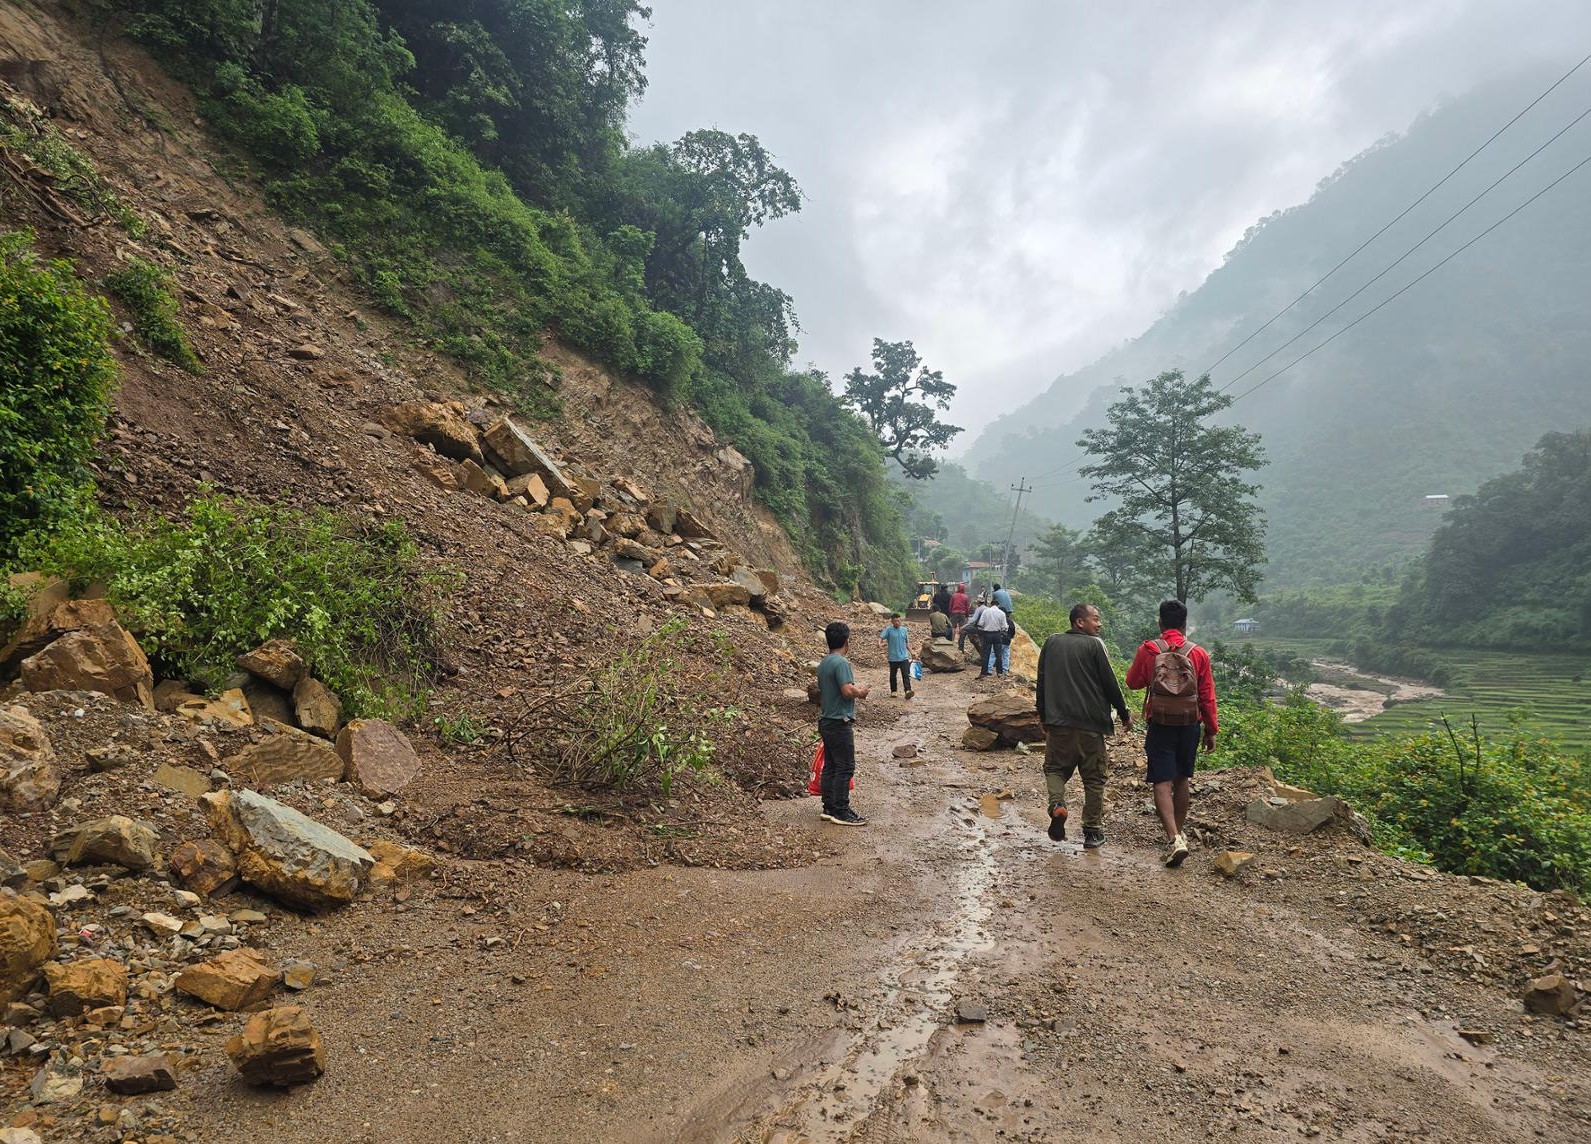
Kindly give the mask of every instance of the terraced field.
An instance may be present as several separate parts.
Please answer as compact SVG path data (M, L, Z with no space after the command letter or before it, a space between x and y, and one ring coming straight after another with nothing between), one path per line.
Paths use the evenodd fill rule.
M1445 714L1455 726L1468 724L1471 714L1479 715L1483 733L1498 738L1510 732L1509 716L1523 713L1528 728L1556 739L1577 750L1591 750L1591 650L1590 646L1582 653L1533 654L1457 649L1432 649L1454 671L1455 678L1445 697L1402 704L1353 727L1356 734L1397 733L1425 730ZM1264 640L1261 644L1312 657L1323 656L1327 641L1285 640ZM1378 691L1373 679L1365 678L1365 686Z

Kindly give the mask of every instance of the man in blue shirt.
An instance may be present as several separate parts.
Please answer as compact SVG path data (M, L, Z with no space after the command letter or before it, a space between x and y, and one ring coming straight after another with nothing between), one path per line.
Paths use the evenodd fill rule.
M821 706L818 727L824 750L824 764L820 780L823 820L840 825L866 826L866 819L850 807L850 789L855 770L855 749L854 738L855 700L869 696L870 688L854 684L853 668L845 655L851 629L842 622L833 622L824 631L829 654L820 662L817 673Z
M897 691L896 679L897 671L904 682L905 699L914 698L912 685L911 660L909 645L909 630L905 627L901 613L892 613L890 626L883 629L879 637L886 645L889 668L890 693L893 697Z
M996 606L1008 614L1013 611L1014 603L1010 591L996 583L993 592L992 599Z

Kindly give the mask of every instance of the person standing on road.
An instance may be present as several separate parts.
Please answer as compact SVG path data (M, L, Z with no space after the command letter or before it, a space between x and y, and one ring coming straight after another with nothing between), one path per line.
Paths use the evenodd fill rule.
M868 820L854 811L850 804L850 790L856 767L854 738L855 700L869 696L870 688L855 684L852 666L846 656L850 635L849 625L836 621L826 626L825 635L828 654L820 663L817 672L821 706L818 727L824 750L824 763L820 780L822 803L821 819L827 822L850 826L865 826Z
M891 696L896 695L897 685L896 680L898 672L904 684L905 699L914 698L912 683L911 660L909 644L909 632L900 613L892 613L890 625L881 631L879 638L886 645L887 657L889 664L889 683Z
M952 623L953 637L959 640L970 609L970 602L967 592L965 583L958 582L950 600L948 613Z
M975 621L983 662L978 678L984 678L991 674L991 669L1003 679L1009 654L1006 648L1009 637L1010 618L1007 613L991 602L981 608Z
M1125 681L1130 690L1147 689L1145 701L1147 780L1152 785L1156 810L1168 840L1164 858L1166 866L1179 867L1190 851L1184 831L1191 797L1191 785L1201 738L1205 752L1213 751L1218 733L1217 702L1208 652L1186 640L1187 607L1175 599L1164 601L1159 608L1160 638L1145 641L1138 649Z
M1010 591L995 583L992 595L992 602L1008 614L1014 610L1014 602Z
M965 642L970 635L981 660L983 647L978 628L978 624L986 605L981 596L976 602L962 627L958 641L958 650L964 650Z
M1080 602L1070 610L1070 631L1051 635L1040 649L1035 704L1045 735L1044 773L1048 796L1048 835L1054 842L1066 838L1067 811L1065 789L1074 772L1080 772L1084 789L1083 848L1092 850L1104 844L1104 794L1109 771L1105 739L1112 731L1111 711L1115 710L1124 732L1132 728L1132 719L1100 635L1102 617L1096 606Z

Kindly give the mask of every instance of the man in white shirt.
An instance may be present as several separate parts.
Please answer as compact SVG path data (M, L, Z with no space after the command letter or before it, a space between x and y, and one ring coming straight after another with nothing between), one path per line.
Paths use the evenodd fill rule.
M991 674L991 656L995 673L1002 677L1006 671L1002 650L1008 638L1008 617L1002 609L991 603L982 608L974 625L978 631L980 645L983 655L983 664L978 678L984 678Z

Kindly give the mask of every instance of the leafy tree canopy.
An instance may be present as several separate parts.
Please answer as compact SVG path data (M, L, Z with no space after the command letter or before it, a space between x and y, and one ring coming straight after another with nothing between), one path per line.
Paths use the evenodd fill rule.
M1143 552L1156 551L1168 556L1175 597L1180 600L1196 600L1224 588L1246 600L1253 600L1264 555L1264 519L1253 498L1260 489L1242 476L1265 464L1258 436L1239 427L1210 425L1211 418L1232 404L1232 398L1215 391L1207 375L1189 382L1180 371L1167 371L1140 387L1128 387L1107 412L1107 428L1085 430L1078 444L1095 460L1078 471L1094 485L1089 501L1114 497L1119 504L1096 522L1096 530L1135 538Z
M845 401L865 418L889 456L895 460L909 479L927 479L938 470L938 463L928 452L942 448L962 431L961 427L938 421L938 414L948 409L957 388L944 380L941 371L927 369L910 341L888 342L874 338L872 354L874 373L866 373L858 366L845 377Z

